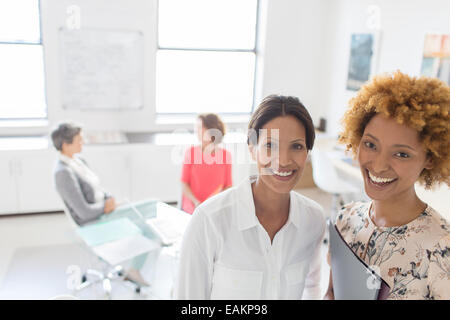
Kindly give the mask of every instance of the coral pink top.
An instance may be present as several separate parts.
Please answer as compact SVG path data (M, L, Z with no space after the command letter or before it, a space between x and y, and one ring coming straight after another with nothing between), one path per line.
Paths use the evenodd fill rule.
M217 147L217 151L211 155L203 154L201 146L193 146L186 150L182 171L182 176L181 181L189 185L192 192L199 201L202 202L225 189L232 186L231 155L227 150ZM183 195L182 202L182 209L187 212L192 214L195 208L192 201Z

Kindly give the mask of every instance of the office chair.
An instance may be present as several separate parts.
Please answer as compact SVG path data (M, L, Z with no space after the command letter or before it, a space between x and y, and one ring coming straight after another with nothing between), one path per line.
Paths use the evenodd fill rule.
M107 299L111 299L112 283L114 281L130 281L134 286L135 293L141 294L141 285L125 278L124 268L118 264L108 262L108 256L95 251L95 248L88 245L85 240L81 237L77 231L81 227L76 223L63 200L64 212L74 230L77 235L77 243L97 257L105 266L103 270L91 269L87 269L82 275L80 284L73 289L76 293L95 284L101 283L103 291ZM116 246L118 250L123 250L123 243L120 239L117 241L108 243ZM150 240L146 239L143 241L148 241L148 251L154 249L154 242ZM129 257L125 257L118 263L122 263L130 259ZM142 250L133 255L136 256L142 254ZM123 238L124 241L130 241L130 238ZM131 247L129 251L134 250ZM143 239L139 239L141 243ZM111 246L107 249L111 250ZM89 224L95 224L95 222Z
M344 204L343 196L347 195L360 193L360 190L356 187L340 178L337 173L336 169L331 160L324 151L317 150L313 150L310 152L311 164L312 162L313 179L318 188L332 195L331 209L327 220L335 221L338 211ZM325 243L328 241L326 237L324 241Z

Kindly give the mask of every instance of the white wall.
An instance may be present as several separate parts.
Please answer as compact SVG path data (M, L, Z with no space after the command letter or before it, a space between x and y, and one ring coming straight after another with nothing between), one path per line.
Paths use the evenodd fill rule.
M446 0L329 0L334 3L333 20L328 38L331 44L327 58L330 62L330 69L322 74L323 79L328 78L328 91L325 117L327 117L329 128L328 132L333 135L337 135L340 129L339 121L342 116L353 93L345 90L350 50L350 33L355 32L366 32L367 9L368 5L378 5L381 10L381 36L379 44L378 68L375 73L390 72L398 70L414 76L420 75L424 37L426 32L450 33L450 1Z
M259 39L258 49L260 54L256 103L267 94L284 94L298 96L308 108L315 123L321 117L326 117L328 124L328 132L332 135L338 135L339 121L347 106L347 102L354 93L345 89L349 56L350 34L354 32L366 32L367 6L375 4L381 8L381 37L379 45L378 67L376 72L390 72L398 69L413 75L419 75L424 34L428 32L450 32L450 1L445 0L261 0ZM155 62L157 31L157 0L41 0L42 30L45 49L49 119L51 126L60 120L73 119L83 123L87 129L115 129L135 131L173 130L176 126L164 125L155 125ZM82 27L92 27L143 31L145 40L145 76L144 109L137 111L116 112L68 111L61 108L61 83L59 65L58 29L65 25L67 17L66 7L76 4L82 9Z
M162 129L173 129L173 126L154 125L155 83L155 63L157 31L157 0L41 0L42 29L45 52L47 94L50 126L61 120L71 119L83 123L86 129L110 130L117 129L131 131L144 131ZM144 106L143 110L125 111L69 111L61 108L61 87L58 30L65 25L68 17L66 10L71 4L81 7L81 28L105 28L129 30L141 30L144 34L145 65ZM299 96L310 111L314 120L324 113L324 96L318 93L322 79L323 60L321 50L323 43L323 34L327 29L329 10L327 0L279 0L275 1L261 0L260 11L259 47L261 56L259 63L257 104L265 95L276 93Z
M266 45L263 49L264 60L263 85L263 96L271 94L281 94L297 96L309 110L315 123L319 118L324 113L325 97L321 92L323 79L324 67L328 65L328 55L324 48L327 34L330 27L329 20L333 7L332 3L327 0L278 0L268 2L267 28L265 36Z
M149 128L154 119L153 107L154 103L155 76L156 28L156 0L41 0L41 20L45 59L48 112L50 125L54 125L59 121L70 119L82 123L86 129L143 131ZM62 109L60 62L58 35L59 29L66 26L66 21L69 15L66 11L70 5L77 5L81 10L81 28L97 28L117 30L141 30L144 34L144 106L143 110L121 111L92 111L66 110Z

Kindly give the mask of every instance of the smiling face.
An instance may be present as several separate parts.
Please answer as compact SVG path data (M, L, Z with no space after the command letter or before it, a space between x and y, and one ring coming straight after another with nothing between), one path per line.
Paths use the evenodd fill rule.
M421 143L417 131L404 125L397 123L394 119L388 118L378 114L373 117L365 128L358 150L358 158L364 179L365 190L367 194L371 199L376 200L401 199L401 197L414 192L414 185L424 168L431 169L431 164Z
M262 128L263 132L258 139L257 145L250 147L253 159L256 160L258 166L259 178L263 185L272 191L278 193L289 193L295 186L301 177L308 153L305 142L306 140L306 133L303 125L295 116L281 116L273 119L266 123Z

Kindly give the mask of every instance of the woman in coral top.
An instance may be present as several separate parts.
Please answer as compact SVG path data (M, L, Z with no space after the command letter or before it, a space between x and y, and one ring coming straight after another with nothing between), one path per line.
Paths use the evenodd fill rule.
M182 190L183 194L182 201L182 209L191 214L198 205L210 197L232 186L231 155L227 150L219 147L225 132L225 126L217 114L203 114L198 116L197 120L196 129L200 145L192 147L186 150L182 172Z

